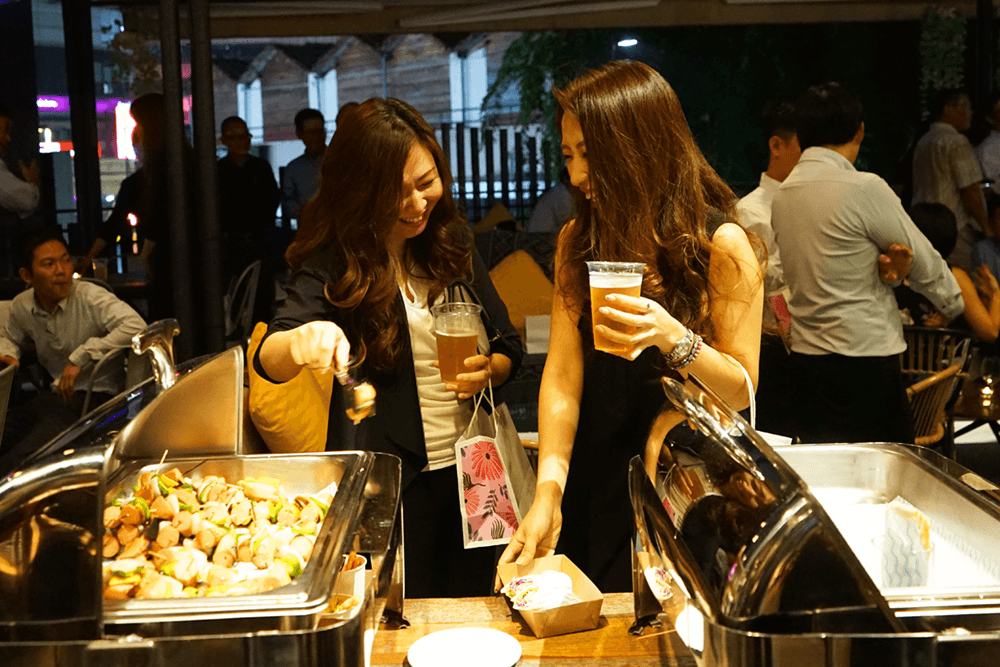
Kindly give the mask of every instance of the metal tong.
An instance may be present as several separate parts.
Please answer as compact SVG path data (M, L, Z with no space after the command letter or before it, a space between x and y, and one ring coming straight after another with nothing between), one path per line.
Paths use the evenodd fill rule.
M366 381L361 381L356 378L357 370L357 366L334 371L335 375L343 390L344 398L345 412L355 425L359 424L362 420L375 414L375 399L376 393L374 387Z

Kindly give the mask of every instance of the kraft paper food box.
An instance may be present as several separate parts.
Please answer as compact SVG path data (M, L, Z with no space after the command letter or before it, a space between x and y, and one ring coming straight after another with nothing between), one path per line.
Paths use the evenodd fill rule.
M562 554L536 559L520 566L513 564L503 564L498 566L498 573L504 586L516 577L552 570L563 572L569 576L572 581L574 593L582 602L541 611L517 610L536 636L541 638L593 629L598 626L604 596L588 577L571 561Z

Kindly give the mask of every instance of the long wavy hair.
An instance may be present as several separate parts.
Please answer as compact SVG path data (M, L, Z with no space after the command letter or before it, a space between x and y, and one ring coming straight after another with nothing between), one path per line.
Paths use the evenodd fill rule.
M294 271L312 254L327 253L337 271L326 286L326 297L332 304L345 311L345 329L363 358L377 371L388 372L399 366L404 350L400 329L406 325L393 306L399 290L398 271L414 271L430 280L428 303L432 303L455 277L472 277L472 236L467 221L459 214L451 194L452 179L448 163L431 127L411 105L396 99L373 98L340 114L335 133L323 157L319 190L302 208L298 233L286 252L286 259ZM420 144L432 154L444 191L430 215L424 232L407 241L402 267L393 260L387 243L400 217L405 163L413 146Z
M709 305L716 295L707 281L712 242L706 224L712 209L731 223L737 221L735 194L710 166L696 144L674 90L661 75L645 64L615 60L578 78L560 90L553 91L560 106L558 117L559 124L566 113L578 120L582 128L588 165L591 199L578 198L576 224L564 229L561 247L563 293L569 304L589 320L586 260L644 262L646 266L641 294L662 304L680 322L712 342L714 334ZM759 239L748 234L758 253L765 252Z

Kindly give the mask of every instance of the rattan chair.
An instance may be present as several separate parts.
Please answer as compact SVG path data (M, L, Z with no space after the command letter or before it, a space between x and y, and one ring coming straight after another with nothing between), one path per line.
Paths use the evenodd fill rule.
M967 370L971 337L970 332L929 327L907 327L904 333L908 348L900 355L901 369L905 379L910 383L907 393L911 403L915 424L916 444L926 446L941 443L945 454L950 457L954 457L953 426L953 416L951 409Z
M906 389L914 418L915 436L915 444L925 446L940 442L945 435L948 421L946 406L954 391L955 382L962 370L961 364L954 364L915 383Z

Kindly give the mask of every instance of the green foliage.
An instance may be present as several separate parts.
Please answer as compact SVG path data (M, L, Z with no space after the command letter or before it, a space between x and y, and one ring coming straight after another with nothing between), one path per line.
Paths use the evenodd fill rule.
M643 28L634 30L599 30L571 32L525 33L510 46L484 104L485 112L498 107L502 94L514 83L520 87L520 123L545 123L555 165L559 165L559 132L554 123L556 107L550 88L563 86L576 76L615 58L629 58L644 62L660 72L677 92L689 125L702 152L722 177L741 195L755 187L768 158L759 125L760 112L767 100L783 95L794 97L813 84L834 80L848 84L861 98L865 107L866 137L857 166L890 179L919 122L920 90L919 50L921 24L911 22ZM640 43L632 49L614 49L619 37L635 37Z
M126 85L134 93L159 81L161 77L159 60L153 52L154 39L150 34L134 28L126 29L122 21L116 20L110 25L100 26L101 33L114 35L108 46L114 82ZM145 27L144 23L138 19L133 19L129 24Z
M570 32L557 32L553 31L524 33L508 47L495 81L488 91L482 106L485 112L499 108L502 95L513 85L517 85L520 93L520 107L519 124L539 123L545 126L545 144L549 153L549 163L553 165L552 179L556 178L561 164L559 130L556 126L557 103L551 93L553 87L561 88L583 73L606 62L611 54L609 30L585 30Z
M929 7L921 21L920 42L920 91L922 112L926 113L929 101L937 91L962 88L964 83L965 55L967 32L967 18L955 7Z

